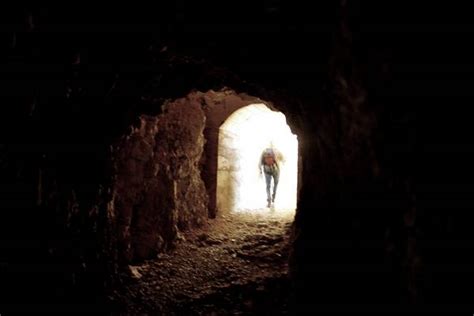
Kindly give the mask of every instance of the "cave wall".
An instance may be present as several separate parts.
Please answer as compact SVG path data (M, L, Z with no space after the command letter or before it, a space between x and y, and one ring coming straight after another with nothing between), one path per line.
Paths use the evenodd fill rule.
M388 129L391 123L380 121L386 109L373 94L367 78L367 64L361 61L363 55L372 50L358 41L357 25L349 24L348 12L355 14L350 2L341 2L340 20L335 29L330 45L333 50L328 59L328 76L319 106L312 108L305 105L300 113L306 119L301 124L303 130L300 149L302 160L302 181L295 226L292 262L296 304L300 313L308 306L316 310L348 311L350 307L339 304L358 304L362 311L364 305L374 302L399 306L412 300L410 289L416 269L414 261L418 251L406 252L411 246L401 241L405 237L393 237L394 230L399 233L402 215L409 210L410 188L404 188L403 183L410 180L402 176L396 180L390 172L393 166L388 164L384 155L391 144L384 141L379 129L382 123ZM370 66L377 70L384 66L375 59ZM384 81L379 73L370 79ZM397 182L397 188L389 187L393 181ZM392 238L397 239L397 245L392 244ZM408 152L412 149L408 146L404 149Z
M472 263L472 243L461 240L472 240L472 230L467 230L462 223L470 222L472 214L464 211L473 207L467 196L472 194L471 186L467 186L473 169L464 162L472 156L472 142L466 140L467 134L463 111L456 104L472 99L472 94L462 91L469 80L452 61L470 64L467 54L473 52L464 45L464 36L453 29L450 18L459 15L458 9L436 6L430 7L430 14L425 15L426 6L413 6L409 14L393 1L364 8L358 1L341 1L339 21L331 46L333 50L328 59L328 79L320 106L310 108L306 102L302 109L304 134L313 138L302 137L303 183L296 220L293 269L299 312L311 307L314 311L351 312L374 310L384 313L388 308L399 313L410 311L437 312L467 311L472 308L467 288L473 279L473 270L466 267ZM427 19L436 24L416 28L419 21ZM450 22L437 25L438 16L445 16ZM445 104L452 104L456 109L448 110ZM447 146L449 142L463 145Z
M111 202L115 208L118 228L119 256L126 262L153 258L159 253L171 249L180 231L202 225L207 217L207 196L200 172L199 165L205 141L203 135L205 117L199 102L188 97L163 104L163 113L155 117L141 116L139 126L133 129L132 134L125 136L114 149L117 153L115 159L116 178L114 188L114 198Z

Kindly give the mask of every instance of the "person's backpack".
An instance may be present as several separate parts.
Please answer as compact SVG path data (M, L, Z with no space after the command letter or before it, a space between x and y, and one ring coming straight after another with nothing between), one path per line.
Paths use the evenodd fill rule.
M264 156L264 161L265 165L272 166L275 162L274 155L271 153L266 153Z
M275 156L273 151L269 150L266 150L264 154L264 164L268 166L273 166L275 163Z

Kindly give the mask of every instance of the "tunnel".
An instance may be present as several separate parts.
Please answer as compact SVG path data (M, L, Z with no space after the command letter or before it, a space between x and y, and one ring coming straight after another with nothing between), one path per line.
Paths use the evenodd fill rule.
M0 315L35 313L129 315L289 315L339 313L473 313L473 282L473 147L469 106L472 102L472 25L467 5L406 4L393 0L368 4L356 0L324 1L301 3L273 0L260 3L243 1L217 6L211 3L159 2L152 6L116 3L105 8L83 4L70 7L40 4L2 10L0 50ZM273 205L267 201L266 178L259 170L263 149L274 146L281 173Z

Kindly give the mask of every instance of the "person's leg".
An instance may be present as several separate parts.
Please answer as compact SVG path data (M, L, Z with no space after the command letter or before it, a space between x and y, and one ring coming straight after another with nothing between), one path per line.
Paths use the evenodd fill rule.
M268 173L264 172L265 176L266 185L267 199L268 204L270 204L271 198L270 188L271 184L271 179L272 175Z
M279 173L278 171L274 173L273 176L274 183L273 190L272 202L274 202L276 194L277 187L279 182Z

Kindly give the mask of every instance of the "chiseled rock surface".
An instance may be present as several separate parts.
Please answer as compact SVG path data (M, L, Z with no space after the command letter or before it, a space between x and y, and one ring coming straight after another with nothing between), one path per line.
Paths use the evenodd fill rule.
M204 144L203 130L205 125L205 116L198 102L185 98L163 105L163 113L156 117L144 116L140 117L140 126L123 139L116 149L116 174L114 202L117 218L117 227L119 231L119 256L126 262L151 258L163 251L170 249L178 236L178 230L201 226L207 215L207 194L200 173L199 166Z

